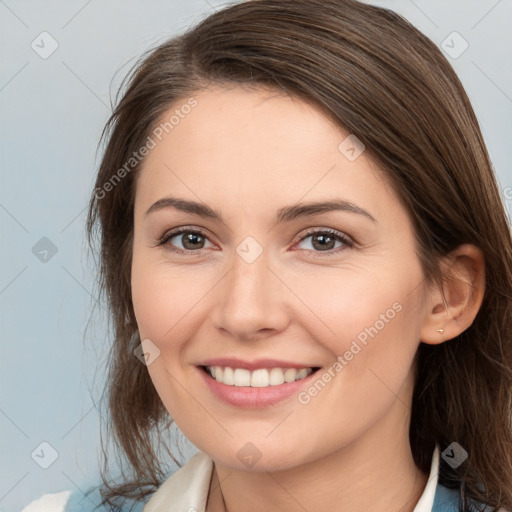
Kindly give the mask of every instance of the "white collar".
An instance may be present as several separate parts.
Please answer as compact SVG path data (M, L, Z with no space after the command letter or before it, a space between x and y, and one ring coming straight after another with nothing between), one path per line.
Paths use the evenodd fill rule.
M213 468L213 460L203 452L199 451L181 468L172 475L162 484L144 507L143 512L205 512L206 505ZM434 498L438 482L439 460L440 452L437 446L433 454L430 473L426 486L413 512L431 512L434 502Z
M173 474L162 484L144 507L143 512L205 512L206 505L213 468L213 460L203 452L199 451L186 464Z
M430 472L426 486L413 512L431 512L433 508L435 495L438 483L440 450L437 445L433 453Z

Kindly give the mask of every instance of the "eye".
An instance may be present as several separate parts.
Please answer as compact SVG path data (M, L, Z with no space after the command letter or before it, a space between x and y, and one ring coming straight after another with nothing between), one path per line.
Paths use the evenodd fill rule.
M167 233L160 239L158 245L162 246L165 245L171 250L178 253L193 253L201 250L205 248L204 246L207 241L210 243L206 235L202 231L185 227L183 227ZM181 247L176 247L176 244L181 244Z
M304 249L311 249L316 253L327 253L326 256L335 254L354 246L354 243L347 237L338 231L330 229L320 229L309 231L301 238L299 243L301 243L308 239L312 239L305 245L309 246ZM323 254L315 254L315 256L323 256ZM336 246L337 241L340 245Z
M315 256L327 256L335 254L354 246L354 243L347 237L338 231L324 228L325 229L310 230L299 240L298 244L305 242L308 238L312 240L308 243L309 247L303 247L299 250L306 250L310 252L316 253ZM200 254L205 247L206 242L214 246L203 231L186 227L182 227L171 231L164 234L158 243L159 246L165 246L171 251L182 254Z

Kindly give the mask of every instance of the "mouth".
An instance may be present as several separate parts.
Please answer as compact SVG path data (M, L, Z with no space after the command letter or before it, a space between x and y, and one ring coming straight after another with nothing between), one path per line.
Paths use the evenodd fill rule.
M305 379L311 374L317 371L320 367L294 368L282 368L278 367L250 370L242 368L235 368L227 366L211 366L200 366L204 371L219 383L232 386L239 387L265 388L271 386L277 386Z
M238 408L253 409L263 408L277 404L287 399L292 399L298 395L301 389L309 385L320 367L274 367L266 368L262 367L250 369L232 366L210 365L201 365L197 367L209 391L218 399L225 403Z

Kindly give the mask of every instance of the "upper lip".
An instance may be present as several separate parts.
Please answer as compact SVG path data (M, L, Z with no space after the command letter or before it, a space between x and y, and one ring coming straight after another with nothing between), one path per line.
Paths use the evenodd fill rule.
M245 369L250 371L267 368L293 368L297 369L306 368L318 368L319 366L315 365L272 359L258 359L249 361L245 361L237 358L212 358L204 361L197 366L213 366L237 368Z

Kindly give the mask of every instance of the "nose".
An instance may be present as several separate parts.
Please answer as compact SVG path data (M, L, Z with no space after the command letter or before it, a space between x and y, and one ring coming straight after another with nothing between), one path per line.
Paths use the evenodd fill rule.
M234 264L223 280L217 295L218 302L214 308L212 316L215 327L225 335L240 341L253 341L269 337L285 329L290 320L289 315L290 309L288 302L291 294L277 276L277 272L270 267L265 251L250 264L237 254L234 255Z

